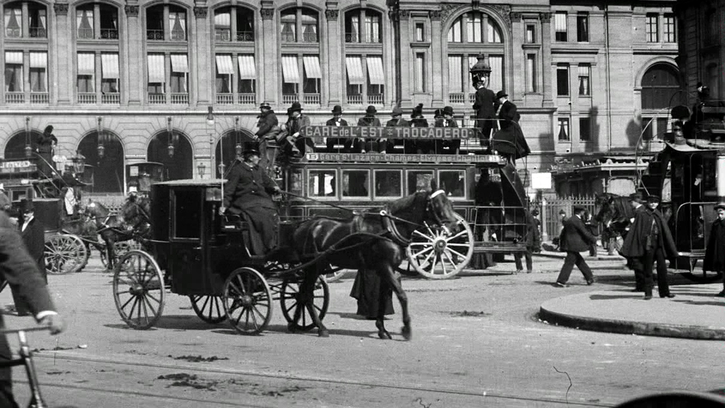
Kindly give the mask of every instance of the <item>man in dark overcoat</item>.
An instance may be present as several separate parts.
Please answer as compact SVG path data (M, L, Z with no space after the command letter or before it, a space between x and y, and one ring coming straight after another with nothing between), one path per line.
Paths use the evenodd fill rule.
M567 255L559 275L555 283L556 287L565 287L575 264L578 267L584 276L588 286L594 283L594 278L591 270L586 262L579 252L588 251L591 244L596 242L596 238L585 225L582 218L587 210L583 207L579 206L574 206L574 215L564 221L564 230L563 230L560 244L562 249L567 252Z
M525 257L527 270L526 268L526 273L532 273L533 265L533 260L532 253L536 251L541 245L541 240L538 225L532 212L526 211L526 231L522 241L525 243L526 252L522 253L514 253L515 264L517 273L523 272L522 257Z
M277 146L277 138L281 131L278 120L275 113L272 109L269 103L264 102L260 106L260 114L258 117L258 129L255 135L254 140L258 142L261 155L261 166L266 169L274 166L276 158Z
M4 212L0 212L0 277L7 282L22 301L28 305L30 311L39 323L49 326L52 334L57 334L63 331L65 324L55 309L46 285L37 268L37 264L30 256L25 248L20 236ZM11 369L8 367L0 368L0 407L17 407L12 391ZM0 336L0 362L12 359L12 354L5 336ZM0 328L5 328L2 316L0 314Z
M409 127L410 123L402 118L403 110L397 106L392 109L391 115L391 119L386 122L386 127ZM415 141L411 139L403 139L402 142L404 149L404 153L415 153ZM394 145L401 143L401 139L392 139L386 148L386 151L392 153Z
M620 248L620 254L626 258L627 258L627 266L634 271L635 279L635 288L633 292L645 292L645 283L643 257L643 253L637 256L633 256L625 255ZM634 216L630 221L630 226L628 227L631 231L632 224L639 214L646 211L646 207L643 205L644 201L643 195L638 192L630 195L630 204L634 212ZM633 240L639 240L639 237L635 238L630 238L631 243L628 245L627 253L629 254L632 249L638 248L639 243L635 245ZM627 239L625 236L625 243Z
M519 125L520 116L517 110L517 106L507 99L508 95L505 91L501 90L496 95L497 103L497 116L499 129L493 134L493 149L511 160L522 158L530 154L530 149L527 143Z
M239 216L248 223L250 236L250 249L254 255L263 255L277 246L278 219L277 208L270 195L281 191L275 182L259 166L260 152L251 146L247 146L243 154L244 161L236 160L229 171L224 189L223 207L219 210L223 213Z
M54 129L52 125L48 125L44 130L44 133L39 136L36 141L37 147L37 153L42 158L38 160L38 170L47 177L53 177L53 171L52 167L54 164L52 158L54 154L54 149L58 142L56 136L52 133Z
M365 140L364 138L357 138L355 139L348 139L348 143L352 143L351 150L352 152L357 153L361 152L364 153L367 151L385 152L387 147L388 142L387 139L382 138L378 140L374 139ZM377 111L373 105L369 105L366 110L366 115L358 120L357 126L370 127L382 127L380 120L376 117Z
M477 90L475 96L475 100L473 108L476 112L476 127L480 128L482 132L480 138L482 147L488 147L489 140L493 126L493 121L495 117L495 109L494 105L495 101L495 96L494 92L486 87L486 82L480 81L474 84ZM483 81L487 81L486 77Z
M723 290L716 295L719 297L725 297L725 203L719 203L714 207L717 213L717 218L712 224L706 248L706 252L703 267L703 271L708 271L723 273L723 282L724 286Z
M47 273L45 265L45 257L44 253L45 247L45 234L43 225L34 216L33 202L25 199L21 201L21 210L22 218L19 223L22 239L29 254L36 263L45 283L47 284ZM21 316L27 316L29 307L19 296L14 288L12 292L16 311Z
M293 144L285 146L290 148L289 152L294 156L304 156L308 147L310 151L314 151L314 141L310 138L303 138L300 133L303 128L310 126L311 122L308 116L302 113L303 109L299 102L293 102L290 108L287 109L288 119L286 124L286 128L288 135L287 140Z
M337 127L347 127L348 125L347 121L342 118L342 109L341 105L334 105L332 112L333 117L326 122L326 126ZM330 152L333 152L340 149L336 149L335 145L345 144L346 139L340 138L336 138L328 137L326 141L327 150Z
M669 290L667 275L666 259L674 259L677 255L677 249L667 224L657 207L660 201L659 197L651 196L647 198L648 206L646 210L635 213L635 218L626 237L622 247L621 254L628 258L638 258L641 262L643 267L645 299L649 301L652 297L654 263L657 262L657 274L659 295L663 298L671 298L676 297Z

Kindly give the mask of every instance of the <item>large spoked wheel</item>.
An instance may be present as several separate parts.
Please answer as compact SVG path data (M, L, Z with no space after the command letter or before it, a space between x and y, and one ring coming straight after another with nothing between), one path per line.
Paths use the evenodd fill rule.
M142 251L130 251L121 258L114 268L113 288L116 307L123 320L133 329L147 329L153 326L158 320L163 312L165 287L160 268L153 258L148 254Z
M414 231L410 245L406 249L409 264L420 274L430 279L446 279L455 276L470 262L473 253L474 239L473 233L469 225L460 215L456 214L460 231L450 236L441 226L426 226L426 228Z
M217 296L190 295L191 304L193 309L199 318L200 318L205 322L212 324L217 324L223 322L227 317L223 304L222 297Z
M45 243L45 251L44 251L46 270L48 274L65 274L79 271L84 266L87 255L87 250L85 245L81 239L75 235L62 234L51 236Z
M127 253L132 250L142 250L141 246L138 242L134 241L122 241L120 242L115 242L113 248L114 246L114 264L118 262L121 257ZM103 244L99 249L101 260L104 267L108 268L108 258L105 244Z
M290 329L294 331L309 331L315 327L312 317L306 307L300 303L300 281L296 278L290 278L283 281L280 293L280 301L282 312L285 318L290 325ZM313 304L321 321L324 318L328 309L330 296L329 293L328 281L320 277L317 281L313 293ZM293 322L296 311L301 308L299 322Z
M234 270L228 277L224 285L222 299L225 312L232 327L240 333L250 335L261 333L270 322L272 315L272 295L266 279L256 270L248 267L244 267Z

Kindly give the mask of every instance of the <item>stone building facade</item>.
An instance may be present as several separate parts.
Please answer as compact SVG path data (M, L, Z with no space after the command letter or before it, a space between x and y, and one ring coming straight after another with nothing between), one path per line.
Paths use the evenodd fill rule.
M169 178L212 177L221 158L220 140L225 163L233 157L236 145L255 131L259 102L270 102L282 121L290 104L299 100L313 124L324 124L334 105L342 105L347 122L354 122L373 104L383 120L398 103L408 113L420 102L428 119L436 108L452 106L461 125L472 126L470 68L479 52L487 55L493 70L491 88L507 91L522 115L521 124L532 153L522 165L528 173L548 171L562 158L570 162L614 152L631 156L647 122L650 139L662 133L667 125L663 99L679 80L676 61L678 25L672 10L675 0L610 2L534 0L482 1L318 0L313 1L231 0L53 2L22 0L3 3L0 54L7 74L0 79L5 89L0 100L0 144L5 158L17 157L50 124L59 140L58 154L69 156L78 149L95 168L97 192L123 192L125 163L156 161L167 164ZM578 182L575 175L561 173L557 180L564 185ZM602 189L600 177L579 188ZM104 157L98 157L98 145L104 145Z

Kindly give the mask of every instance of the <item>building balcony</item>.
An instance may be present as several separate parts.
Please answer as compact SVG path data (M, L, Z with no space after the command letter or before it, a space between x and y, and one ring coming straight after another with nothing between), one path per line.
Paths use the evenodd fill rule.
M356 95L347 95L347 103L351 105L363 105L363 95L359 94L354 94Z
M166 94L160 93L149 93L148 96L148 103L151 104L166 104Z
M234 103L234 95L230 93L218 93L216 96L216 102L217 104L226 105L230 105Z
M242 93L238 94L238 104L243 105L255 105L256 103L256 95L253 93Z
M24 92L20 91L22 92L6 92L5 95L5 99L6 103L11 104L23 104L25 101L25 96Z
M47 38L47 31L45 28L39 27L30 27L29 30L29 34L30 38Z
M281 33L281 38L280 36L281 41L287 43L292 42L296 42L296 35L293 33Z
M188 106L189 100L189 94L187 93L171 93L170 96L170 103L173 104L187 104Z
M303 98L304 102L302 103L306 104L310 104L319 105L321 102L321 98L319 93L311 94L305 93Z
M30 103L33 104L48 104L49 102L49 93L45 92L31 92L30 95Z
M120 93L116 92L114 93L104 93L102 94L102 98L101 100L103 104L120 104Z
M237 31L236 36L236 40L239 42L254 42L254 33L251 31Z
M319 42L319 41L317 33L312 32L308 32L303 34L303 42L308 43L315 43Z
M368 103L374 105L383 105L384 103L384 95L385 94L382 93L378 94L368 94Z
M5 32L5 36L9 38L21 38L22 36L22 30L18 28L19 29L14 29L6 28Z
M468 94L469 96L469 103L475 103L476 97L476 93L474 92Z
M158 41L163 41L164 39L164 30L162 29L147 29L147 40Z
M466 102L465 97L466 99L466 94L461 92L458 92L454 93L449 93L449 103L454 104L463 104Z
M350 43L354 43L359 42L359 37L357 33L353 32L347 32L349 33L345 33L345 42Z
M94 30L91 28L78 28L77 33L78 38L81 39L94 39Z
M78 104L96 104L97 102L97 97L95 92L79 92L78 95Z
M231 41L231 30L228 28L216 28L215 31L215 40L218 41Z
M175 31L170 32L170 39L173 41L186 41L186 32L184 31L179 30Z
M116 29L101 29L101 39L106 39L115 40L119 39L118 30Z
M299 95L297 94L283 94L283 99L282 101L285 105L294 103L299 101Z

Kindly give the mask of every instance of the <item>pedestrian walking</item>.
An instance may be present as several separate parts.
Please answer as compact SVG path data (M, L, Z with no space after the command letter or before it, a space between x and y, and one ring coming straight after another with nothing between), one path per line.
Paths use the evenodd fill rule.
M565 287L575 264L582 273L586 281L587 285L592 285L595 281L591 270L586 262L580 253L589 250L591 243L596 242L596 237L589 232L582 219L586 209L580 206L574 206L574 215L564 221L564 230L563 230L560 244L562 249L568 253L555 284L556 287Z
M519 273L523 272L522 257L525 257L526 263L526 273L533 273L533 262L532 253L539 251L541 243L539 229L533 214L527 211L526 214L526 233L523 239L525 243L526 251L523 253L518 252L514 253L514 257L516 268L516 272Z
M723 274L723 291L719 292L716 296L721 297L725 297L725 203L718 203L714 208L717 213L717 218L712 224L706 248L706 252L703 267L703 272L711 271Z

